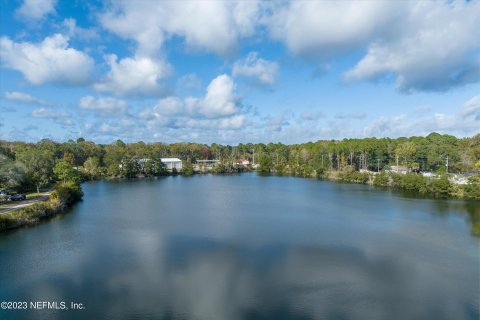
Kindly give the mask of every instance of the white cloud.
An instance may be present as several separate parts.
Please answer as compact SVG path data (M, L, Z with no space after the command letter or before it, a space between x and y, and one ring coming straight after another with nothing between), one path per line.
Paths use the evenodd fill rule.
M176 97L168 97L158 101L154 108L155 112L159 114L166 115L174 115L179 113L182 112L183 108L183 103L180 98Z
M160 100L155 107L154 112L161 114L166 114L183 113L191 115L189 116L212 118L216 118L227 117L235 114L240 111L240 99L235 92L235 83L228 75L222 74L213 79L208 86L204 97L200 98L194 97L187 97L183 100L176 97L170 97Z
M6 37L0 37L0 56L5 67L20 71L27 80L36 85L40 85L46 83L54 83L70 85L75 85L84 84L90 79L90 72L94 66L94 62L87 54L68 47L68 38L60 34L56 34L50 37L46 37L42 42L38 43L22 42L18 43L13 41Z
M473 117L476 120L480 120L480 96L474 96L463 105L461 112L462 116L465 118Z
M55 7L57 0L24 0L20 8L16 9L16 15L22 19L28 22L32 22L41 20L47 15L55 12Z
M169 37L176 36L183 37L188 47L197 50L204 50L223 55L231 53L237 47L237 42L240 37L249 36L253 34L259 14L259 1L183 1L179 2L173 1L151 1L143 2L141 6L132 1L120 1L114 3L101 17L101 21L104 27L114 33L124 38L135 40L139 46L139 53L150 55L156 52Z
M236 77L241 76L248 77L254 79L254 82L263 85L273 85L276 81L278 74L278 63L266 60L258 57L258 53L254 52L250 52L244 60L241 60L234 63L232 71L232 75Z
M155 60L148 57L136 56L132 58L124 58L117 62L117 56L113 54L107 57L107 62L110 66L110 70L102 81L93 85L96 90L102 92L109 92L116 95L123 96L156 96L163 95L167 89L158 82L170 74L171 70L170 66L163 61L159 60Z
M364 136L389 137L409 136L418 135L423 136L433 132L444 133L459 136L470 136L479 133L480 107L480 99L477 95L465 103L457 112L448 114L424 112L421 108L410 113L406 113L388 117L382 116L376 119L371 123L364 127Z
M10 91L12 92L5 92L4 97L9 100L27 104L34 104L43 105L47 104L47 102L41 99L34 97L29 94L24 93L15 91Z
M289 112L281 112L272 117L270 116L265 119L266 121L265 125L269 128L269 131L278 132L282 131L284 127L289 126L290 124L289 120L293 117L293 114Z
M65 111L56 110L49 108L45 108L41 107L43 108L39 108L32 111L31 116L35 118L39 118L50 119L54 120L56 123L67 126L70 126L74 124L70 113Z
M139 117L145 121L149 127L194 128L227 129L240 129L245 123L246 119L245 115L241 113L240 99L235 92L235 85L232 79L226 74L222 74L213 79L207 88L204 96L199 98L190 96L182 99L178 97L173 96L161 99L157 103L153 108L148 108L139 113Z
M367 52L354 67L344 74L346 80L366 80L395 79L399 90L406 92L413 91L443 91L480 80L480 39L475 31L480 29L480 1L453 1L361 1L357 2L343 1L293 1L277 6L266 21L272 38L283 42L295 54L324 62L345 54Z
M379 35L392 27L402 13L401 6L395 2L369 1L354 2L348 1L292 1L283 6L276 7L267 21L272 38L282 41L293 53L316 58L327 58L356 48L360 48L375 35Z
M69 37L77 37L83 40L92 40L97 39L100 37L99 36L95 29L87 28L83 28L78 26L75 19L71 18L68 18L63 20L63 24L65 28L66 26L67 32Z
M208 129L216 129L226 130L239 129L243 127L246 119L244 115L240 114L229 117L217 119L207 119L185 118L180 118L175 121L175 127L185 128Z
M235 85L232 79L228 75L224 74L214 78L207 88L206 94L204 98L200 103L200 113L208 117L228 116L238 112L238 99L235 93Z
M420 90L425 91L440 91L480 80L480 40L477 33L471 30L480 29L480 2L462 2L458 1L453 3L441 2L412 2L412 6L403 22L405 26L403 32L394 38L373 42L369 45L367 53L354 68L345 74L346 80L371 79L375 80L392 74L396 78L397 86L402 91Z
M95 98L92 96L86 96L80 99L79 106L81 109L94 111L100 116L121 116L126 114L128 105L124 100L121 100L110 97Z

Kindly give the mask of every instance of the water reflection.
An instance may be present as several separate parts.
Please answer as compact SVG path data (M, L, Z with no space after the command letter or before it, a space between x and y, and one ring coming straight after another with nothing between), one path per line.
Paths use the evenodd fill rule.
M478 218L478 206L474 203L403 199L391 194L353 186L333 185L300 179L264 180L241 176L235 177L189 179L187 185L180 177L151 183L143 182L89 185L86 189L86 200L64 219L0 237L0 297L14 300L51 301L71 300L84 303L88 308L81 312L48 311L5 312L5 318L28 319L323 319L478 319L479 281L478 242L465 233L465 212ZM187 202L178 197L180 190L189 196Z

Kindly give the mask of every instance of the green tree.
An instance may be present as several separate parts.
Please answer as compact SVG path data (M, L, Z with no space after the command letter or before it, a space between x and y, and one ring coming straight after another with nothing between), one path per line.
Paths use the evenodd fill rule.
M24 166L20 163L12 160L4 155L0 153L0 186L5 187L12 190L20 190L26 185L27 179Z
M40 188L41 188L49 184L53 175L53 171L54 161L55 157L53 152L50 148L51 144L50 143L46 149L43 145L39 145L35 148L30 148L25 150L17 155L17 159L25 166L28 179L35 185L37 192L40 192Z
M416 147L415 143L411 142L405 142L397 146L395 152L397 157L398 157L404 160L404 162L408 167L409 165L411 160L416 151Z
M183 163L182 170L183 174L187 176L190 176L194 174L193 166L192 166L191 162L188 161L184 161Z
M64 185L67 181L69 182L73 182L77 183L81 180L79 174L68 161L64 160L59 160L53 169L53 171L58 180L63 181Z
M98 157L89 157L84 163L83 167L85 172L88 176L90 179L94 179L98 177L101 173L100 161Z
M273 166L271 158L268 154L263 153L260 158L259 165L259 171L264 173L271 172Z

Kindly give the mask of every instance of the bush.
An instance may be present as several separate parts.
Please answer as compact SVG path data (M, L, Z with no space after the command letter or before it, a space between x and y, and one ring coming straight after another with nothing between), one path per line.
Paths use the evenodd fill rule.
M404 190L417 192L421 193L425 193L428 191L427 184L428 179L422 176L423 175L411 174L406 174L401 177L400 182L400 187Z
M464 191L464 195L466 198L473 199L480 199L480 182L476 182L472 181L470 183L463 186Z
M357 171L353 171L347 172L349 171L345 172L341 172L339 176L339 180L343 182L352 183L367 184L369 180L369 176L370 177L368 173L362 173Z
M54 191L51 193L50 198L53 199L57 199L63 204L68 206L80 200L83 196L83 192L79 184L74 183L70 182L65 183L60 183L56 186Z
M432 179L429 186L431 192L437 195L444 196L445 196L449 195L452 191L452 186L448 179L448 175L442 175L440 178L436 179Z
M373 183L376 186L383 187L387 187L389 184L389 176L385 173L380 173L375 176Z

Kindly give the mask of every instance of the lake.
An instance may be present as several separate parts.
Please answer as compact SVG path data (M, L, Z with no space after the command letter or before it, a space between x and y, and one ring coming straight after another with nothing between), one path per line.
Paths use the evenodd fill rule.
M339 184L311 179L247 174L231 176L202 175L190 177L175 176L127 181L102 181L84 184L84 199L65 214L34 227L17 230L0 235L0 297L2 301L51 302L82 303L84 310L45 310L0 311L0 319L196 319L200 320L273 319L391 319L479 320L479 239L472 236L471 219L479 216L480 202L421 199L362 185Z

